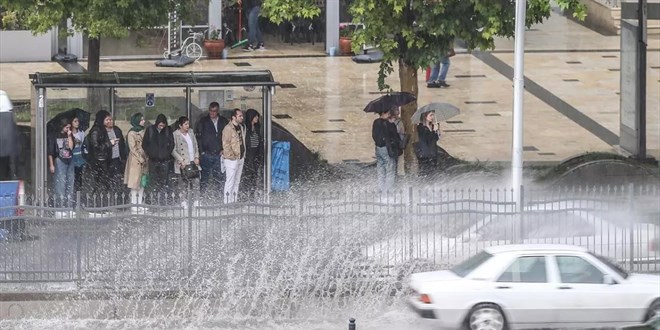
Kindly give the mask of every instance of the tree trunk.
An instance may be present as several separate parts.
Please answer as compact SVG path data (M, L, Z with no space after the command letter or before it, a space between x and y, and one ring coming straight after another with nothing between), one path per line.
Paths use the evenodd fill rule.
M87 64L88 62L87 71L90 73L98 73L100 68L100 48L101 44L99 38L88 38L88 59Z
M417 109L417 101L415 101L401 108L401 115L404 125L406 134L410 134L410 139L404 151L404 161L406 176L417 172L417 163L413 148L412 143L417 140L417 135L415 130L414 132L414 124L411 120L412 116ZM417 68L413 65L407 63L400 59L399 64L400 92L409 92L416 97L418 96L418 85Z
M100 72L100 49L101 43L99 38L88 38L88 45L87 72L93 75ZM87 101L87 109L92 112L95 112L104 108L104 101L105 89L101 88L88 88Z

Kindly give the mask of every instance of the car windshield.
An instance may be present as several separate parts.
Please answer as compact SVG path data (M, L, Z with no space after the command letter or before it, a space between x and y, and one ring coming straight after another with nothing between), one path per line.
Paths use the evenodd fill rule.
M610 259L590 252L590 254L606 265L613 270L619 274L622 278L627 279L629 275L624 269L612 261Z
M482 251L476 255L466 260L452 268L451 271L461 277L464 277L470 273L482 264L492 257L492 255L484 251Z

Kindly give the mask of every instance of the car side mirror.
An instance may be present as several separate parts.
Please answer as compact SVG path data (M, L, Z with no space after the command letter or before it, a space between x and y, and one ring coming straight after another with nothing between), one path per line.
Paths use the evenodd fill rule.
M613 279L613 277L611 275L605 275L604 274L603 283L607 285L613 285L618 283Z

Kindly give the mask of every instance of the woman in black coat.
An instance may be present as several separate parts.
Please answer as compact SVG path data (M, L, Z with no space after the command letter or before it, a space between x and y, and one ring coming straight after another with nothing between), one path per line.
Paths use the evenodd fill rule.
M433 174L438 164L437 163L438 154L437 149L437 143L440 137L439 125L435 124L434 111L429 111L422 114L422 121L418 124L417 129L419 141L415 149L416 155L418 159L419 170L418 173L420 177L425 177Z
M246 153L241 187L244 187L244 195L249 200L253 200L257 197L257 193L262 185L264 160L264 141L259 120L261 115L254 109L248 109L245 116L246 134Z
M89 133L87 138L88 142L85 146L85 151L88 153L87 158L90 163L88 167L90 174L86 176L91 185L87 191L93 194L105 196L110 192L112 196L110 206L116 202L122 202L121 198L117 201L114 200L114 194L119 192L117 189L122 186L125 161L127 156L127 150L122 131L118 127L114 126L114 121L109 112L101 110L97 112L94 124ZM103 205L106 205L107 198L102 198Z

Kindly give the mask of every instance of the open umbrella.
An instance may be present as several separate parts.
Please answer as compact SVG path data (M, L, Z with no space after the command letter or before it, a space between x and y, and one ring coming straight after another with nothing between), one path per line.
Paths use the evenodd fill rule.
M445 103L430 103L420 108L413 114L411 118L412 122L421 122L421 118L422 114L430 111L434 111L435 115L435 120L439 122L441 121L445 121L459 114L460 110L455 106L451 104Z
M394 92L382 96L372 101L364 108L364 112L383 113L395 108L408 104L416 100L415 96L409 93L403 92Z
M89 127L91 115L90 113L86 111L79 108L73 108L71 109L57 114L57 115L47 122L47 132L49 135L57 132L59 129L60 122L63 117L69 120L73 120L74 118L78 118L80 123L79 129L82 131L86 131Z

